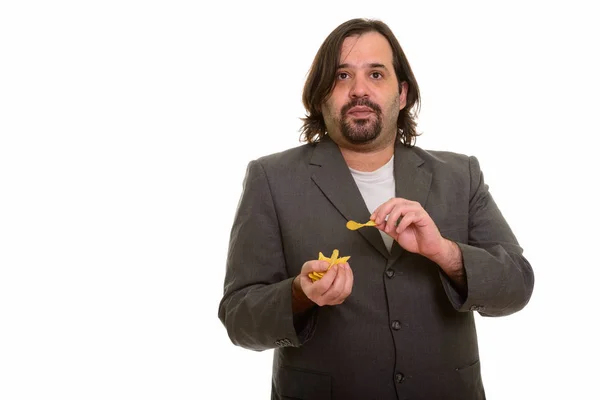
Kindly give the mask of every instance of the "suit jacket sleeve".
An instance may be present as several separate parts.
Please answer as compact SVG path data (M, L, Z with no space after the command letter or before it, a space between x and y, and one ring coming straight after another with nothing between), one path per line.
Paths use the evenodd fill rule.
M532 294L534 283L534 273L529 263L523 255L523 250L520 246L489 192L476 158L469 156L470 180L470 191L468 232L468 243L457 243L461 250L466 276L468 290L466 298L461 298L446 276L442 273L442 281L447 294L454 307L460 311L476 311L485 316L499 316L508 315L520 310L527 304Z
M251 161L248 166L241 195L231 231L224 286L224 294L219 306L219 318L225 326L232 342L238 346L259 351L276 347L296 346L300 344L293 322L291 291L293 277L289 276L285 264L281 235L273 199L266 174L259 161Z

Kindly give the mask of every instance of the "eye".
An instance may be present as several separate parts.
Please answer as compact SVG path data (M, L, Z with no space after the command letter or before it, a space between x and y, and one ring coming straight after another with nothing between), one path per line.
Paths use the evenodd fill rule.
M340 80L344 80L349 78L349 74L345 72L340 72L339 74L338 72L337 78Z
M379 79L383 78L383 76L380 72L376 71L374 72L372 72L371 76L375 79Z

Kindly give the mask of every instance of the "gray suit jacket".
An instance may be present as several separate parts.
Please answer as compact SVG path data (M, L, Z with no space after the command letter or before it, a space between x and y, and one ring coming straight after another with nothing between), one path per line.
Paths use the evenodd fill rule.
M327 137L316 145L305 145L250 162L231 233L223 297L219 307L219 316L234 344L258 351L274 348L272 399L425 399L485 399L480 372L478 348L473 310L487 316L507 315L522 309L528 302L533 289L534 275L514 235L492 199L475 158L448 152L427 151L398 145L395 150L394 169L397 196L417 201L423 205L445 237L457 242L462 252L468 287L467 297L461 298L438 266L422 256L405 251L395 242L389 254L377 229L370 227L351 232L344 226L348 220L367 221L370 215L337 145ZM329 255L338 248L341 256L351 256L350 264L354 274L353 291L342 305L315 308L296 331L291 308L291 284L304 262L317 258L319 252Z

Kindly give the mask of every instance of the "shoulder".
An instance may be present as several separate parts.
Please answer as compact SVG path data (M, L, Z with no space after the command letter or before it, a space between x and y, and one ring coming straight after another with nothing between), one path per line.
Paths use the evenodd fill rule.
M259 164L265 168L277 168L288 167L309 160L314 149L315 145L309 144L305 144L282 151L262 156L251 162Z
M430 150L423 149L415 146L411 149L422 159L427 163L433 165L463 164L468 162L469 156L460 153L448 151Z
M423 149L419 147L415 146L409 149L423 161L425 167L434 171L439 171L456 172L469 174L479 170L479 163L476 156L459 153L450 151L430 150Z
M310 144L306 144L282 151L265 155L249 161L247 168L247 175L252 176L261 176L274 183L283 183L295 180L301 177L306 176L309 172L309 166L315 146Z

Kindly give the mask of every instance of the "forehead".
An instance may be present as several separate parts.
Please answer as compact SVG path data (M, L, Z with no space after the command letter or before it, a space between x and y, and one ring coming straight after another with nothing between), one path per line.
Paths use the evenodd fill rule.
M393 61L393 54L392 49L388 41L384 36L377 32L369 32L359 35L350 36L344 39L340 51L340 64L348 64L359 65L367 63L381 63L391 68Z

